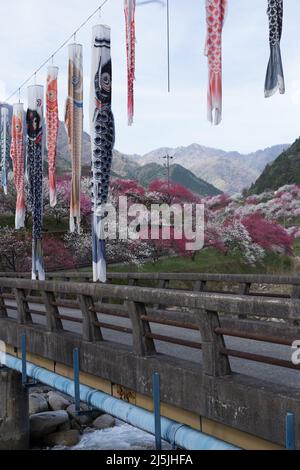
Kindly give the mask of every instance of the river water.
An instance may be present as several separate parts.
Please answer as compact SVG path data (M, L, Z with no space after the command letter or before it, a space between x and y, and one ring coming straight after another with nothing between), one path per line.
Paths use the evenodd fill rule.
M155 438L151 435L133 427L118 420L115 427L103 430L95 431L83 435L79 443L69 450L155 450ZM167 443L163 441L163 449L167 450L171 450L171 446ZM62 447L56 447L52 450L66 450Z

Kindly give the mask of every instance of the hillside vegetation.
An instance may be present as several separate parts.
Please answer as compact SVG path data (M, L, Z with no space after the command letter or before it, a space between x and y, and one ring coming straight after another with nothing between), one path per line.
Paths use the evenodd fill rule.
M280 155L272 164L268 164L261 175L250 189L250 194L260 194L268 190L276 190L283 186L293 184L300 184L300 138L298 138L291 147L282 153Z

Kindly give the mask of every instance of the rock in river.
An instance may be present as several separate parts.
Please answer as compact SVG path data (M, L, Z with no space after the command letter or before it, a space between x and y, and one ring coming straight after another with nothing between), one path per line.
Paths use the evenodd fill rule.
M52 447L57 446L61 446L70 447L75 445L79 442L80 438L80 434L79 431L75 430L68 430L70 431L59 432L53 433L45 437L44 440L45 445Z
M78 416L76 413L76 409L74 403L67 408L67 411L72 419L76 421L79 425L83 426L87 426L91 424L93 420L93 418L88 414L83 414ZM81 405L81 411L84 412L89 410L89 408L85 405Z
M56 392L50 391L48 394L48 400L51 410L55 411L64 410L68 408L69 405L70 407L70 401L69 401L65 398Z
M93 423L93 427L99 430L110 428L115 426L115 419L111 416L107 414L104 414L96 419Z
M48 408L48 403L43 394L37 393L33 393L29 395L29 414L31 415L43 412L48 411L49 407Z
M35 441L40 439L47 435L55 432L59 426L63 425L69 421L69 417L67 411L59 411L53 412L47 412L35 414L30 417L30 433L31 439Z

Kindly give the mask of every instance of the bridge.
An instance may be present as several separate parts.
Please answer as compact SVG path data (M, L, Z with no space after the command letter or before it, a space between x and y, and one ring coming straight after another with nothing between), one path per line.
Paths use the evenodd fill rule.
M73 349L80 348L81 383L148 410L152 410L152 374L157 371L161 377L162 415L244 449L280 449L286 447L286 413L293 413L295 418L295 447L300 450L300 366L293 364L291 344L300 338L300 277L247 275L110 273L107 285L91 283L91 273L69 273L50 273L45 282L31 281L28 274L0 274L0 340L4 341L11 356L20 357L21 334L26 333L28 358L30 362L65 377L72 377Z

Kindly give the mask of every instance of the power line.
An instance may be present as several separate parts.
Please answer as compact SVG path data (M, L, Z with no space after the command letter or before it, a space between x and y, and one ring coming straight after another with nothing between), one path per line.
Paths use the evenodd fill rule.
M19 94L19 98L21 89L23 89L25 85L33 79L41 69L45 67L50 61L53 61L53 58L70 42L72 38L76 38L77 33L99 12L101 12L102 7L110 0L104 0L98 8L91 14L88 17L66 40L35 70L14 92L9 95L9 97L4 102L8 102L11 98L17 94Z

